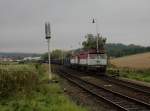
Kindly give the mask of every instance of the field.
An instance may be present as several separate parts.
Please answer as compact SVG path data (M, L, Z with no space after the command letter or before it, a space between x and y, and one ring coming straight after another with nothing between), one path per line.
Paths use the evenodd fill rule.
M128 56L117 58L110 60L111 64L117 67L127 68L138 69L150 69L150 52L146 53L139 54Z
M113 59L110 61L111 63L110 67L108 69L108 73L111 74L116 75L116 74L120 76L121 77L123 77L135 80L141 81L148 82L150 83L150 52L148 53L137 54L135 55L127 56Z
M61 89L59 82L57 83L49 83L48 76L46 69L44 65L36 64L21 64L23 65L17 64L1 64L0 67L0 111L86 111L88 110L80 106L78 106L74 103L66 96L64 94L63 89ZM59 80L59 78L55 76L54 80L55 79Z

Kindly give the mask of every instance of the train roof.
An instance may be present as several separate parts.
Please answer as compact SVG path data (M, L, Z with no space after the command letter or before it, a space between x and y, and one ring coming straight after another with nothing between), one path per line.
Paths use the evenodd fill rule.
M73 51L72 56L74 56L86 54L97 54L97 50L95 49L79 49L81 50L77 50ZM98 53L101 54L106 53L105 49L100 49Z

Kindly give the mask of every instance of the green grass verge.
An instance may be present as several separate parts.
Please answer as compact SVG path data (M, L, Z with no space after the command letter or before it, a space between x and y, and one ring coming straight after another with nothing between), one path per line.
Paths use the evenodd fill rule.
M141 73L137 72L127 72L129 73L125 72L121 72L120 75L120 76L131 79L142 81L146 82L150 82L150 72L144 71L146 72Z
M6 97L13 94L13 93L20 92L29 91L36 87L36 85L38 81L38 73L34 65L20 65L16 64L14 65L10 64L12 65L0 65L0 97L2 96L6 96Z
M30 96L24 95L16 95L15 97L11 97L1 101L0 104L0 111L87 111L86 109L81 107L82 106L77 106L72 102L70 101L68 97L64 95L60 87L59 88L59 84L54 83L50 84L47 84L39 86L39 87L35 92L34 90Z
M119 68L121 69L115 68L109 68L108 71L109 74L114 75L116 74L120 76L121 77L127 78L131 79L145 82L149 82L150 84L150 70L149 69L147 70L136 70L124 68Z
M38 83L34 89L27 89L31 91L23 92L17 92L12 96L10 95L6 97L0 98L0 111L87 111L87 108L83 108L82 106L78 106L69 99L68 96L64 95L63 91L60 86L59 83L48 83L47 75L45 70L43 66L41 65L37 65L36 63L35 67L37 70L39 77ZM11 92L13 93L13 91Z

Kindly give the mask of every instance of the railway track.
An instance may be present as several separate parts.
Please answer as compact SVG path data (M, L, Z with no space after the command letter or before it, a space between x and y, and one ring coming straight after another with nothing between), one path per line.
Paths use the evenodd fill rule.
M90 75L90 76L86 74L84 73L86 72L78 72L74 70L68 69L64 69L67 70L69 73L80 76L82 79L83 77L83 79L98 85L106 88L110 90L115 91L117 92L133 98L137 99L142 102L149 104L150 104L150 87L144 86L129 82L125 81L109 76Z
M126 81L122 80L109 76L104 76L104 79L115 84L123 86L128 88L133 89L139 92L141 92L150 96L150 87L138 84L133 83Z
M98 86L89 82L78 77L70 74L64 71L65 70L60 70L61 76L62 76L71 82L77 85L81 88L87 91L94 96L98 97L97 98L105 100L105 101L114 106L120 110L127 111L150 111L150 105L146 103L139 101L130 97L126 96L122 94L120 94L114 91L112 91L100 86Z

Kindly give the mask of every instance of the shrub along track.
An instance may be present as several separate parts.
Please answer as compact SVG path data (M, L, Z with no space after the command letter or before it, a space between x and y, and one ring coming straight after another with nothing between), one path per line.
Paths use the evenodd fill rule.
M65 72L63 67L63 69L61 69L61 75L67 79L80 87L85 90L92 94L92 95L97 97L98 98L102 99L106 101L110 104L113 105L121 110L128 111L150 111L150 105L146 103L130 97L122 94L115 91L108 90L107 88L100 86L99 86L96 84L94 84L82 78L76 77L78 76L70 75L73 73L69 74L67 73L69 72Z
M92 83L100 86L112 91L116 91L117 92L133 98L145 103L150 104L150 87L145 86L137 84L122 80L112 77L108 76L93 75L89 74L88 75L83 72L78 72L74 70L66 68L62 68L64 69L70 73L81 77L83 79L88 81Z

